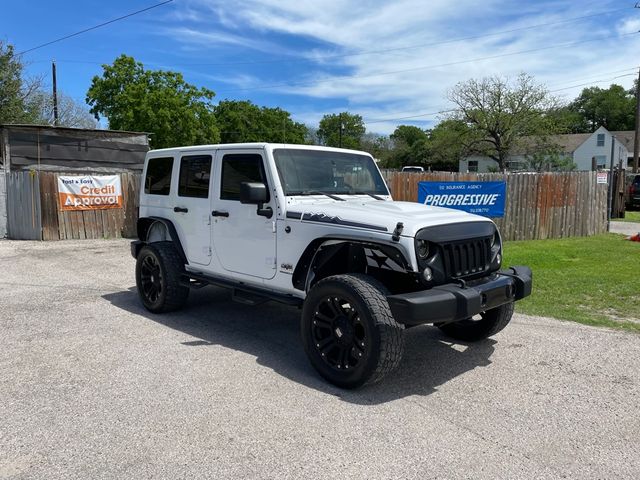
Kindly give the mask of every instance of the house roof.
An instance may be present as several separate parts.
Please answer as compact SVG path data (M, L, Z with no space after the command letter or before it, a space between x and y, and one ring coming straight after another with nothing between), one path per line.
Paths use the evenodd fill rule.
M618 140L625 145L627 151L633 154L634 148L634 137L635 133L632 129L632 131L613 131L611 132L616 138Z
M595 132L591 133L569 134L552 135L548 137L548 142L559 146L564 153L572 153L593 135ZM634 131L613 131L609 133L615 136L617 140L621 142L626 148L628 152L633 152L634 142ZM536 140L534 137L524 137L514 154L526 154L529 149L535 146Z

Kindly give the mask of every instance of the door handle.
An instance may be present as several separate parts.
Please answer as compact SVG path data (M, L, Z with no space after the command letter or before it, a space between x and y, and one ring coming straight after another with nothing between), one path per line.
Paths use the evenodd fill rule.
M219 211L216 210L212 211L211 215L215 217L229 217L229 212L223 211Z
M188 208L180 207L174 207L174 212L179 213L186 213L188 212Z

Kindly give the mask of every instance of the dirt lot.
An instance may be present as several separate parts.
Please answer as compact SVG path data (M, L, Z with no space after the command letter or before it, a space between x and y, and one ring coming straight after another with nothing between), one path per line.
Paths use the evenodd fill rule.
M232 303L227 291L209 287L193 293L187 309L175 315L151 316L138 304L133 281L134 263L125 240L44 243L0 241L0 478L555 478L640 478L640 336L534 317L516 316L512 324L495 338L473 345L451 344L435 328L419 327L408 331L405 359L398 372L382 384L349 393L325 384L308 365L298 338L298 310L271 303L256 308Z

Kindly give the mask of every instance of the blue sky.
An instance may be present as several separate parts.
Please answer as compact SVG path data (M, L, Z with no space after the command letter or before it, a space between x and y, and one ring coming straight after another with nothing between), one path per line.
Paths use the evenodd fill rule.
M532 74L560 98L571 99L587 84L605 87L614 82L630 87L640 56L640 25L640 10L628 1L576 1L456 0L336 1L266 0L228 1L222 0L175 0L169 4L76 37L25 54L29 74L50 76L50 60L56 59L58 67L58 89L82 103L93 76L101 73L101 64L110 63L123 52L150 67L181 71L188 82L215 90L217 99L248 99L260 105L278 106L291 112L295 120L316 126L322 115L347 110L364 116L368 131L388 134L399 124L413 124L427 129L443 117L436 113L451 107L445 93L459 81L491 75L514 76L523 71ZM17 52L160 2L159 0L61 1L4 1L0 38L14 45Z

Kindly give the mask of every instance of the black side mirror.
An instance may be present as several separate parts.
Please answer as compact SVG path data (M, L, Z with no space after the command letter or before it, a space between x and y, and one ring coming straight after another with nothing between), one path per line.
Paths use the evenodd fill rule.
M261 183L243 182L240 185L240 202L243 204L255 204L257 205L262 204L268 201L268 193L265 184Z
M269 207L263 209L263 204L269 201L269 196L267 188L264 183L242 182L240 185L240 202L243 204L253 204L257 205L257 215L266 217L267 218L271 218L273 214L273 210Z

